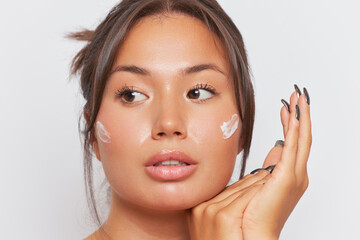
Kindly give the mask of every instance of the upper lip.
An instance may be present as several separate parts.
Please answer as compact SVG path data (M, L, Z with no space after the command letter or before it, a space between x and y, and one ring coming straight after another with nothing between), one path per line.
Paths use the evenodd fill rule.
M196 164L196 162L184 153L178 150L162 150L151 157L150 157L145 166L152 166L159 162L171 160L175 160L183 162L190 164Z

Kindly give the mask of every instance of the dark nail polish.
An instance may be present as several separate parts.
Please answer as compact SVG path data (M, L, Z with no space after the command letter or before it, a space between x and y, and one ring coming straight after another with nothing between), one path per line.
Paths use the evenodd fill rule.
M277 147L278 146L282 146L283 148L284 144L284 141L282 140L277 140L274 146Z
M269 171L271 174L276 166L276 164L274 165L272 165L265 168L265 170Z
M296 105L296 117L298 121L300 118L300 109L298 105Z
M301 95L302 95L301 91L297 85L295 84L294 83L294 87L298 95L299 98L300 96Z
M261 170L264 170L264 168L258 168L256 169L251 172L250 173L250 174L254 174Z
M286 100L282 99L281 100L281 101L285 107L288 111L289 113L290 111L290 106L288 102Z
M309 106L310 104L310 97L306 88L304 87L303 89L306 101L308 104Z

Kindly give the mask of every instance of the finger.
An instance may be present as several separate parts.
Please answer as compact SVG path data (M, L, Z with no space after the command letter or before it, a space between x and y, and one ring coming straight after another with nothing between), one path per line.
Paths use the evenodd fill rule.
M248 174L240 180L229 186L224 189L242 188L246 188L245 187L250 185L258 180L263 178L264 177L269 174L269 172L263 169L260 169L257 173L253 174Z
M302 94L299 99L298 104L300 108L300 121L299 132L298 147L296 165L296 175L300 177L301 176L302 176L306 173L307 169L307 164L311 146L312 142L311 128L310 111L310 107L308 103L307 102L305 94ZM305 91L307 92L306 88Z
M248 174L244 177L238 181L225 188L225 189L229 189L238 188L240 187L243 188L252 184L252 183L257 181L257 180L262 178L269 174L269 172L264 170L265 169L261 169L256 173L252 174Z
M208 206L212 205L213 210L216 209L220 209L226 206L232 202L232 201L241 196L245 194L252 188L253 188L256 186L265 184L271 177L271 176L269 173L268 175L261 179L253 183L249 186L240 190L236 191L219 201L212 201Z
M283 99L281 100L284 105L284 107L282 107L280 112L281 122L283 126L283 131L284 139L288 130L288 126L290 114L290 104L285 100Z
M239 219L242 219L244 211L244 210L248 205L251 200L264 186L263 184L258 184L248 189L244 192L234 199L228 204L222 208L221 213L225 215L226 216L233 216Z
M210 200L206 201L206 203L210 204L218 202L223 200L234 193L247 188L258 181L263 179L267 176L270 175L269 171L265 170L261 170L256 174L250 174L245 177L237 182L231 185L226 188L221 192Z
M297 113L296 112L296 106L298 101L298 97L296 92L293 92L290 99L290 110L289 127L285 137L284 147L282 153L281 159L277 167L278 168L283 169L285 172L290 173L295 173L296 156L297 152L299 129L299 121L296 117Z
M262 167L265 168L272 165L276 165L280 160L281 158L282 150L284 142L280 140L278 140L275 144L275 146L271 149L266 158L264 162Z

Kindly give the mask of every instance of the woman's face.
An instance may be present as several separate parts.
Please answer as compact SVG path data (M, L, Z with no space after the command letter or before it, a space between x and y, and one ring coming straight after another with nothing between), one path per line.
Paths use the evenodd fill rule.
M143 19L132 28L118 51L112 74L107 82L97 120L94 150L98 159L102 162L105 174L113 190L113 201L117 199L151 209L166 210L173 210L190 208L214 196L224 188L230 179L237 154L241 151L239 144L241 121L225 139L221 126L230 120L234 114L239 114L237 109L231 81L227 76L229 72L229 65L225 58L223 46L216 36L199 20L185 15L173 14L167 17L148 17ZM166 175L168 167L161 167L159 175L150 174L149 168L155 169L155 166L147 166L151 157L158 153L163 153L169 151L181 151L193 160L192 165L182 166L181 175ZM203 64L216 66L191 68L193 66Z

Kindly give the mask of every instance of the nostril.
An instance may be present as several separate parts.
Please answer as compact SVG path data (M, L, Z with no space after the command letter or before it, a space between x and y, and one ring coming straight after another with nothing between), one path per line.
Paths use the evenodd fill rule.
M175 134L173 135L180 136L183 134L181 132L177 131L173 133ZM158 136L162 137L168 134L164 133L166 132L161 132L157 134L159 135Z

